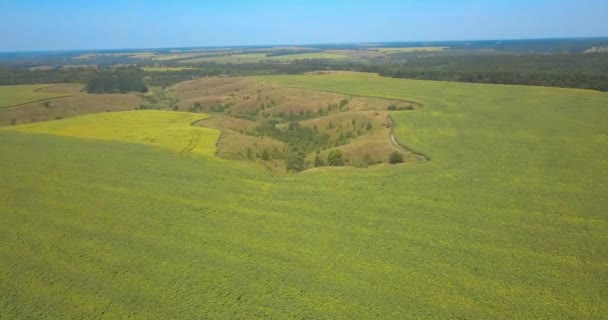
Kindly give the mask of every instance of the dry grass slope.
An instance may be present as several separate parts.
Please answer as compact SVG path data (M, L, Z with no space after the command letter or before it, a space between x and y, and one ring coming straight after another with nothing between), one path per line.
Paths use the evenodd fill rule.
M391 130L388 125L388 107L393 106L398 109L414 109L421 108L419 104L401 100L354 96L328 92L290 88L252 78L205 78L181 83L173 87L173 94L181 99L180 110L187 110L198 104L202 112L214 112L212 119L200 122L199 125L216 128L225 132L218 155L230 159L247 160L258 159L249 155L258 155L266 150L274 161L272 167L284 172L285 168L284 161L289 153L289 148L282 142L266 137L262 138L250 135L246 139L244 133L252 133L256 126L270 119L290 119L329 137L333 141L328 148L319 149L320 155L325 159L332 149L343 151L350 165L364 166L388 161L388 155L395 151L405 153L407 162L418 162L421 158L391 143ZM310 163L315 158L316 152L312 151L305 156ZM221 113L216 112L221 107Z
M0 109L0 126L45 121L72 117L87 114L105 112L132 110L143 102L140 94L128 93L130 94L88 94L73 90L83 87L80 85L67 87L63 85L46 87L40 90L52 90L60 94L65 97L54 98L43 101L29 102L16 107Z

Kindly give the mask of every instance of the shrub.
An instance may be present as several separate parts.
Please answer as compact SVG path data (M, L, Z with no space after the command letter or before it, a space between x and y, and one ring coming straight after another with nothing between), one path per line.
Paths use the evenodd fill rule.
M265 149L262 151L261 158L263 161L267 161L270 160L270 156L268 151Z
M340 150L333 150L329 153L328 158L328 165L333 166L342 166L344 165L344 161L342 153Z
M402 163L404 162L404 158L402 153L395 151L389 155L389 163L393 164Z

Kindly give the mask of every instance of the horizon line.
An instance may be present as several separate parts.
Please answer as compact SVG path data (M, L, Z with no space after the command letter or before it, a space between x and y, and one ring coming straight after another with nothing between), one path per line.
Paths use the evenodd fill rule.
M158 47L138 47L92 48L70 49L49 49L27 50L0 50L0 54L31 53L69 52L84 52L89 51L94 52L135 50L133 51L156 50L183 49L219 49L224 48L228 49L235 48L254 48L277 47L302 46L317 46L340 45L360 45L383 44L410 43L430 43L453 42L467 42L498 41L523 41L546 40L577 40L600 39L608 39L608 36L598 36L570 37L567 36L563 37L504 38L466 39L438 40L403 40L383 41L361 42L336 42L314 43L284 44L258 44L240 45L236 44L230 45L214 45L192 46Z

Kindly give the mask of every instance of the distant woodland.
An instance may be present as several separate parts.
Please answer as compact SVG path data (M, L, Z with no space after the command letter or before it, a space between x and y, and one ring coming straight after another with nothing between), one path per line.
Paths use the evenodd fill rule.
M0 85L51 83L87 83L87 91L95 93L145 91L147 86L167 86L183 81L212 76L243 76L285 74L301 74L309 72L333 70L370 72L389 77L428 80L563 87L608 91L608 53L590 50L584 48L597 48L607 40L567 41L529 41L509 42L498 46L491 43L480 42L473 45L458 43L438 43L437 45L451 45L451 49L437 52L399 52L386 55L382 58L340 59L315 59L295 60L288 63L267 60L258 62L234 63L202 62L186 63L183 57L172 60L156 60L152 58L136 58L119 55L93 55L87 59L59 56L35 57L40 62L35 63L25 54L0 58ZM317 53L329 48L318 47L295 52L291 49L286 49L263 52L267 56L279 56L297 53ZM142 68L166 67L166 72L149 72ZM353 47L350 52L363 52ZM367 53L379 51L362 50ZM68 63L80 63L75 66Z
M125 68L127 69L105 70L95 73L88 81L85 90L89 93L99 94L106 93L116 93L139 92L147 92L148 90L143 80L143 73L140 69L134 68Z

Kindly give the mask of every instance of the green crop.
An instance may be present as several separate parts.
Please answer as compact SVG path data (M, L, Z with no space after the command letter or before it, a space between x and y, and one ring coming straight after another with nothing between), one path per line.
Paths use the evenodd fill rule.
M0 163L0 310L3 318L196 318L233 319L237 318L356 319L459 318L473 319L604 318L608 312L607 294L608 280L608 148L608 94L578 90L387 79L372 75L346 74L267 77L269 81L298 87L421 102L424 109L392 113L399 142L430 158L430 162L375 166L368 169L324 168L278 176L257 165L218 159L206 154L180 157L176 148L160 148L130 140L103 140L56 135L63 130L33 130L38 126L49 128L50 123L33 124L26 133L17 126L0 130ZM171 113L155 114L170 119ZM183 145L182 136L174 144Z

